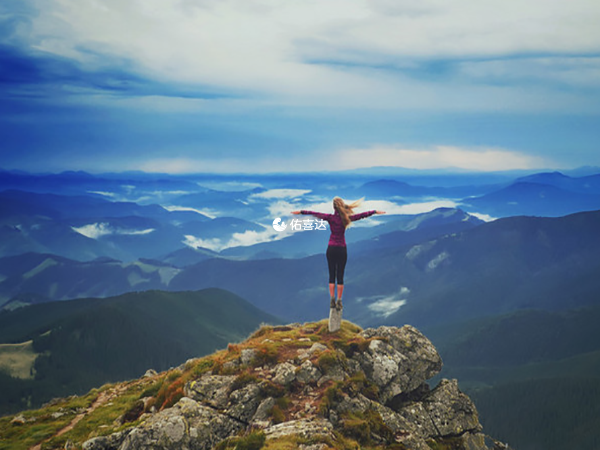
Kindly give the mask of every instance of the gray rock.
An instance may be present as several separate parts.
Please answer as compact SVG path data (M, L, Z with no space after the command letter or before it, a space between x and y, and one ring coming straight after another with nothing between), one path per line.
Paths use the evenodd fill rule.
M434 424L439 435L444 436L456 436L468 432L479 432L482 428L479 423L477 410L469 397L460 391L458 385L457 380L448 380L444 379L439 384L423 401L424 406L428 410L431 420Z
M243 349L241 352L240 360L242 365L249 365L255 357L257 352L256 349Z
M355 353L352 358L358 362L365 373L380 389L380 400L384 404L396 396L413 391L441 370L442 362L440 357L432 343L416 329L408 325L400 328L382 326L376 329L368 329L361 332L362 336L368 339L375 338L370 344L366 352L362 353Z
M184 397L173 407L151 415L145 415L141 424L131 429L89 440L83 444L84 450L206 450L214 448L221 441L251 429L262 428L269 440L292 436L313 440L298 446L303 450L324 450L328 446L321 439L335 439L334 428L343 426L351 415L377 420L372 411L378 413L386 427L370 434L373 443L384 446L396 443L408 450L431 450L427 443L432 439L446 445L446 439L451 438L454 450L509 450L508 446L495 442L482 434L476 409L470 399L459 390L456 380L443 380L431 392L425 381L440 371L442 362L432 343L413 327L407 326L401 328L383 327L362 331L362 337L372 340L365 351L355 351L349 358L339 350L321 358L321 354L329 348L319 343L298 351L298 359L277 364L272 370L264 367L251 371L250 383L233 390L236 376L206 374L184 386ZM272 382L286 387L295 381L304 386L287 392L294 407L291 417L299 419L272 425L271 412L277 401L271 397L264 399L260 396L273 391ZM357 379L346 384L350 374L361 373L379 388L379 397L375 400L365 397L357 388ZM332 386L335 394L329 399L327 419L319 417L316 410L324 391L315 387ZM256 356L256 349L244 349L232 369L250 365ZM310 362L319 356L319 367ZM299 368L291 362L303 360ZM282 332L293 326L282 326ZM344 382L336 384L332 380Z
M231 393L229 400L230 405L225 412L230 416L246 423L249 423L254 415L260 403L260 398L261 390L257 384L253 383Z
M23 425L27 423L29 421L21 414L20 414L16 416L10 421L11 425Z
M261 402L256 410L254 415L251 420L252 423L263 423L269 421L270 413L272 409L276 403L275 399L271 397L268 397Z
M117 450L136 450L141 449L164 450L179 450L190 449L207 450L212 448L219 442L235 434L244 427L241 423L210 408L202 405L191 399L184 397L174 407L162 411L153 416L148 420L130 431L123 440Z
M287 385L291 383L296 377L296 366L287 362L279 364L274 368L274 373L273 382L282 385Z
M217 375L203 375L200 379L189 382L184 388L184 395L195 400L206 403L211 406L218 409L223 409L227 407L229 399L228 398L232 384L237 376Z
M459 390L456 380L442 380L438 386L421 401L409 403L397 412L409 422L415 425L421 437L425 439L465 435L465 442L470 442L470 447L464 448L477 448L486 449L487 447L476 447L479 438L469 438L466 434L477 434L481 429L475 407L469 398Z
M230 373L234 372L239 368L240 364L239 360L235 359L234 360L228 361L223 364L223 369L226 373Z
M298 448L300 450L325 450L329 448L329 446L325 444L314 444L310 445L300 444Z
M325 345L318 343L314 343L308 350L304 349L302 349L298 350L298 357L301 359L307 359L312 357L315 353L319 353L328 349Z
M321 371L316 367L309 361L305 361L296 372L296 378L300 383L305 384L313 383L317 381L322 375Z
M143 378L148 378L153 377L157 375L157 371L153 369L148 369L143 376Z
M264 430L267 439L273 439L293 435L308 439L318 437L324 437L333 438L333 425L328 420L320 418L314 418L312 419L302 419L285 422L274 425Z
M102 436L93 438L83 443L82 450L117 450L127 435L129 431L123 432L114 433L110 435L106 436Z
M348 395L344 395L341 401L335 405L335 409L338 414L353 413L364 413L367 409L371 408L372 401L360 394L355 397L351 397Z
M422 402L414 402L406 405L397 412L407 422L413 424L415 432L423 439L426 439L438 436L439 434L430 416L429 411Z
M368 338L376 336L386 338L391 346L408 358L412 371L423 375L419 376L425 380L429 379L439 373L442 367L442 360L433 344L421 333L415 328L409 325L406 325L400 328L382 326L376 329L367 329L362 332L363 337Z

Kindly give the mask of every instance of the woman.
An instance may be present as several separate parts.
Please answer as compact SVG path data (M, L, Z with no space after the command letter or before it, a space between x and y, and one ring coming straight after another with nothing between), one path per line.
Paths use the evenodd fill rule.
M342 309L342 296L344 288L344 272L347 259L347 251L345 239L345 229L354 221L368 217L374 214L385 214L385 212L373 210L358 214L353 214L353 209L357 207L362 201L362 199L348 205L338 196L333 199L334 214L328 214L304 210L297 211L293 211L292 214L299 214L312 215L329 223L331 233L326 254L329 272L329 290L331 299L330 306L332 308ZM337 302L336 304L335 289L336 280L337 282Z

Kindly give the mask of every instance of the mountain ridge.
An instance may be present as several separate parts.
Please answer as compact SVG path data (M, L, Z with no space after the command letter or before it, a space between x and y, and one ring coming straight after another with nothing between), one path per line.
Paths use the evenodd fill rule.
M87 450L120 450L151 447L157 450L210 449L258 449L347 450L356 448L406 450L449 449L458 450L501 450L509 447L483 434L475 406L458 388L456 380L443 380L431 390L425 382L442 368L441 358L429 340L411 326L363 329L346 321L337 333L328 333L326 320L316 323L263 326L243 342L203 358L196 358L160 374L150 371L142 378L93 390L86 396L55 401L40 410L0 419L0 432L18 450L41 444L47 450L68 447L81 447ZM33 436L29 431L36 426L39 434ZM73 405L79 405L77 417Z

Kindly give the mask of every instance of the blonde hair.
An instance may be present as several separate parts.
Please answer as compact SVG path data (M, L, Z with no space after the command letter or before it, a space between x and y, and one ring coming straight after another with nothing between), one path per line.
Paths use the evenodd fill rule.
M334 210L340 214L342 222L346 229L351 223L350 215L352 215L354 211L353 210L359 206L365 198L362 198L347 205L340 197L335 197L333 200L333 204Z

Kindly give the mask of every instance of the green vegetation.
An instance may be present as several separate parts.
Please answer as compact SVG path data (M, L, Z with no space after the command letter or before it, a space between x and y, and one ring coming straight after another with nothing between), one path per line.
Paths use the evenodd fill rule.
M182 366L159 374L131 381L105 385L98 389L94 389L82 397L71 397L55 401L39 409L24 412L22 418L6 417L0 418L0 435L3 439L1 450L25 450L41 442L43 450L59 450L69 441L77 447L90 438L109 434L139 425L144 418L144 414L170 407L180 399L186 386L207 372L218 373L225 367L236 377L231 390L239 389L251 383L260 382L261 398L273 397L276 403L268 414L275 423L291 420L289 416L295 404L294 396L301 394L293 385L287 389L260 376L261 368L230 364L238 360L242 351L251 348L257 350L268 349L267 353L274 355L273 359L265 360L266 364L276 363L297 355L298 350L307 348L317 341L326 345L328 349L320 353L328 355L321 362L326 366L327 357L345 358L336 351L342 335L350 340L356 338L359 328L348 322L343 323L339 335L332 335L326 331L328 325L325 321L300 327L290 327L264 326L243 343L230 345L225 349L204 357L189 360ZM225 449L264 449L268 450L295 449L301 444L326 443L331 449L348 450L383 450L369 439L371 434L386 435L381 418L374 410L364 414L345 417L345 433L335 432L335 439L324 437L306 439L295 436L266 441L263 432L255 431L243 436L233 437L221 443L218 448ZM358 373L344 382L339 382L323 389L325 397L331 401L343 391L369 390L370 386L363 374ZM370 435L357 435L360 426L367 426ZM399 445L387 448L403 450Z
M40 304L0 314L0 341L9 344L31 340L31 344L22 348L18 359L2 372L2 361L6 359L10 346L0 346L0 415L41 405L53 398L75 394L83 394L91 388L109 382L139 377L149 368L161 370L178 365L190 358L207 354L240 340L256 329L261 322L276 320L229 292L216 289L194 292L171 292L151 291L104 299L88 299ZM165 400L167 405L181 396L181 390L174 389ZM267 351L265 358L271 358L272 354ZM22 379L27 372L30 379Z
M341 430L344 435L357 441L363 445L373 445L373 435L376 435L389 441L393 441L393 433L384 423L380 415L377 411L370 409L363 413L349 413L341 416Z
M230 449L235 450L260 450L264 446L266 438L264 432L260 431L250 432L247 436L244 436L231 438L220 443L216 446L216 450L226 450Z
M486 432L520 450L561 450L565 448L576 448L580 450L594 450L600 447L600 387L600 307L594 306L568 311L549 311L529 310L468 322L451 327L433 329L426 332L438 349L444 361L443 372L437 377L458 378L461 387L473 400L479 412L481 422Z
M454 450L463 448L460 438L449 437L444 439L432 440L427 441L427 445L433 450Z
M502 441L507 442L520 450L551 449L581 449L592 450L600 448L600 384L598 378L585 379L572 377L559 379L536 379L497 385L486 388L467 391L477 406L482 424L487 433Z
M2 436L2 443L0 448L4 450L26 450L36 444L49 439L71 422L79 412L89 407L98 397L100 391L94 389L84 397L73 397L56 401L39 410L33 411L25 411L15 418L11 417L0 417L0 436Z

